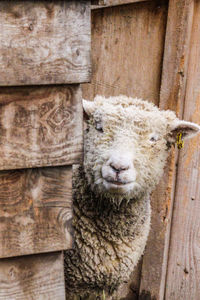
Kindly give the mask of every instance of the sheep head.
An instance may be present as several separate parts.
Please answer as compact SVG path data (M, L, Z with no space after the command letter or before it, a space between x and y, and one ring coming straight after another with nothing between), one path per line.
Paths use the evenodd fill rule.
M171 146L176 143L177 138L177 134L182 133L182 139L190 138L199 132L200 127L193 123L180 120L176 117L175 113L171 111L162 111L153 104L143 100L130 98L122 95L120 96L107 98L100 96L96 96L93 102L83 100L83 106L88 125L85 132L84 151L84 168L87 180L92 190L97 193L111 199L119 198L128 200L133 198L137 198L144 194L150 193L155 187L162 175L165 163Z

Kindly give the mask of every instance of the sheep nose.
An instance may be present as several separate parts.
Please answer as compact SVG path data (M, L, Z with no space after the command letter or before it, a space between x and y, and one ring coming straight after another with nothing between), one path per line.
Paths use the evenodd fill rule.
M127 170L131 167L127 165L125 165L127 166L123 165L116 164L112 162L111 164L110 162L110 167L117 173L121 173L119 172Z

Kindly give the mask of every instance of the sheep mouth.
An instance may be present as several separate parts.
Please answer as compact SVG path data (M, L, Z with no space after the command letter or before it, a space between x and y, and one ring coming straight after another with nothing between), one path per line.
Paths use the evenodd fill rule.
M124 186L133 182L130 181L126 181L112 180L107 179L103 178L106 182L112 184L113 185L120 186Z

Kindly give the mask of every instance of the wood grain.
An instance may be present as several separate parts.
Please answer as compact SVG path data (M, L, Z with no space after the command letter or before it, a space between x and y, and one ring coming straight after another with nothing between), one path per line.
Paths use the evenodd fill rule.
M121 5L133 3L147 1L153 1L151 0L103 0L105 1L100 1L98 5L92 5L92 9L95 9L108 7Z
M0 35L0 86L51 84L89 82L91 72L90 61L90 1L35 1L31 0L27 1L15 1L0 1L0 22L1 26Z
M159 100L160 82L162 61L168 5L167 1L150 1L148 2L138 3L92 11L92 52L93 74L91 84L83 84L83 97L91 100L98 94L109 96L123 94L150 100L157 104ZM119 289L113 299L138 299L140 280L140 271L141 267L139 264L131 278L133 280Z
M158 104L159 98L160 80L163 49L167 11L167 1L149 1L147 2L135 3L127 5L99 10L92 11L92 56L93 74L91 83L82 85L84 97L92 100L96 94L100 94L106 96L124 94L130 96L146 99Z
M143 262L140 292L142 300L142 294L153 298L150 299L164 300L164 293L166 285L166 274L171 221L176 181L176 165L178 161L178 152L172 151L172 154L168 161L163 178L154 194L152 205L152 226ZM175 0L169 1L169 7L164 57L162 77L162 82L160 96L160 102L159 106L163 109L170 109L176 111L177 115L181 118L183 112L188 63L189 49L192 25L193 7L192 1L188 0ZM191 299L186 297L186 298L177 297L176 299ZM166 300L170 300L173 298L166 298ZM186 184L182 181L182 186Z
M78 85L73 86L29 87L1 88L0 91L0 170L46 166L67 165L80 161L82 157L82 114L81 91Z
M72 210L72 174L71 167L64 167L45 168L4 171L0 171L0 257L9 257L21 255L33 254L41 252L48 252L72 248L72 232L71 228Z
M0 300L65 300L64 276L63 265L63 257L62 253L59 252L55 253L45 254L26 256L18 258L0 259Z
M181 151L179 161L177 183L174 208L173 214L172 227L169 256L167 281L166 290L166 300L186 299L195 300L200 299L200 287L199 283L200 273L200 217L200 186L199 182L200 174L200 159L199 155L200 147L200 137L198 136L186 143L185 148ZM191 7L194 3L194 12L193 23L191 33L190 51L188 69L185 101L184 114L184 119L190 121L200 124L200 87L199 83L200 77L200 26L199 22L200 14L200 2L195 0Z

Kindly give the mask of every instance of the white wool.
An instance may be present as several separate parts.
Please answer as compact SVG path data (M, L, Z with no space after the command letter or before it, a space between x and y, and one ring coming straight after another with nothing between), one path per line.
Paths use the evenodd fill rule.
M143 100L119 95L121 96L106 98L102 96L96 96L93 102L83 101L84 109L89 118L88 125L84 139L84 162L83 166L75 168L73 183L74 191L74 249L66 252L65 257L66 264L65 269L67 293L68 300L73 294L97 293L103 290L111 294L122 283L128 279L144 250L150 227L150 216L151 212L149 195L161 178L166 160L171 146L176 142L177 134L181 133L183 138L187 138L199 132L199 126L190 122L180 121L173 112L160 110L153 104Z
M135 99L124 96L105 98L101 96L97 96L94 100L94 109L89 127L89 132L85 137L85 154L84 167L87 178L91 185L92 189L100 193L106 192L104 188L101 174L102 170L102 166L108 159L112 152L117 149L123 153L127 153L134 152L134 167L137 174L137 178L135 184L137 184L138 189L129 190L125 197L130 198L137 196L141 192L150 192L158 182L162 174L165 161L168 153L167 142L167 135L169 131L169 126L168 119L171 121L176 119L175 113L169 111L165 112L160 111L156 106L151 103L139 99ZM96 131L95 126L97 122L102 122L103 133ZM150 140L155 135L157 139L156 143Z

